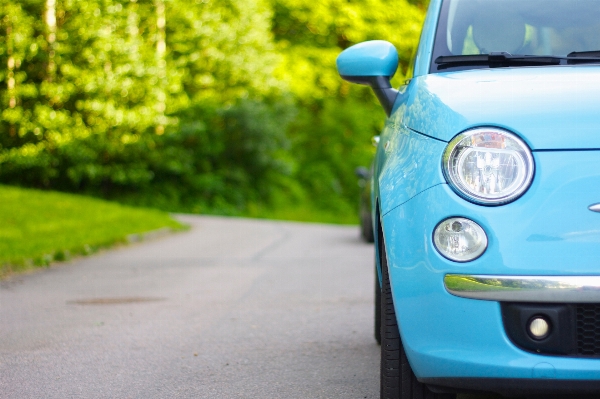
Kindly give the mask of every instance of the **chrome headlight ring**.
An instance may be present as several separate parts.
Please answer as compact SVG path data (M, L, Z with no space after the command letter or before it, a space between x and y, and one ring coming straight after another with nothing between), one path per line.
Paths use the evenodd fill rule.
M482 127L468 130L459 134L450 141L444 152L442 159L442 168L447 181L456 193L467 200L478 204L491 206L507 204L517 199L527 191L533 179L535 166L532 154L529 148L519 137L503 129L492 127Z

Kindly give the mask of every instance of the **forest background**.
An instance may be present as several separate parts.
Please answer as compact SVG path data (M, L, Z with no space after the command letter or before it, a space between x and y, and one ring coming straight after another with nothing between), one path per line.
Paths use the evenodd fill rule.
M269 217L338 222L356 222L359 189L354 171L357 166L368 166L374 153L370 138L379 133L386 115L368 89L343 82L336 73L335 60L341 50L364 40L381 39L391 41L399 51L401 67L393 82L401 85L421 28L427 0L321 0L5 0L0 0L0 183L83 194L171 211Z

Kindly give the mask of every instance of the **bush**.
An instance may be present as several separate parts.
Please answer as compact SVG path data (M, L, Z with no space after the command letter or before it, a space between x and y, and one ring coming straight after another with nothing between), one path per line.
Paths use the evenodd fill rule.
M177 115L180 124L163 135L150 134L125 136L127 140L110 140L108 135L94 135L70 141L55 148L43 144L31 149L27 146L0 152L0 180L6 183L76 192L158 207L169 210L204 211L212 209L227 213L243 211L248 202L268 202L279 185L292 174L293 166L288 151L290 144L286 134L287 127L296 110L291 103L280 101L272 104L251 100L244 100L231 107L219 108L205 104L198 104Z

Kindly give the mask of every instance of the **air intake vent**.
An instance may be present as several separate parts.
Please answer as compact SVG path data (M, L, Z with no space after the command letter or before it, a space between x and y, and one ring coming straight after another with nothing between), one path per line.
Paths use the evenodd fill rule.
M577 306L576 316L577 324L577 346L578 354L584 356L600 356L600 304L582 304Z

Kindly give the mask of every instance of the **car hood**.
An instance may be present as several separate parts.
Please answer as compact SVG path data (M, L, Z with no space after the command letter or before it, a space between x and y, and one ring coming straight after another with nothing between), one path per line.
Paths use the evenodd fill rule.
M397 111L402 113L403 124L413 130L447 142L462 131L476 126L497 126L510 130L522 137L533 150L572 149L600 149L600 66L580 65L567 66L484 69L425 75L413 79L406 90L406 108Z

